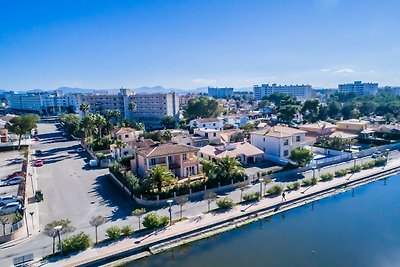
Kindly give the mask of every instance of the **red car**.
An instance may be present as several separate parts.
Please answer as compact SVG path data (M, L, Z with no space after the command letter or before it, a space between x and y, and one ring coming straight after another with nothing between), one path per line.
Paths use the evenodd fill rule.
M35 136L37 137L34 137L34 141L39 141L40 140L39 137Z
M44 165L44 164L43 160L36 160L35 162L35 166L38 167L40 167Z

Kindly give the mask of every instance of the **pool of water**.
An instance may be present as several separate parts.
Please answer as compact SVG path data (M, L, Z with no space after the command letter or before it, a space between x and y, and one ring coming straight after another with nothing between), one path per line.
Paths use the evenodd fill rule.
M400 176L394 176L389 179L375 182L356 189L303 206L219 235L214 237L193 243L128 264L128 266L201 267L211 266L226 267L263 266L350 266L355 267L378 266L400 266Z

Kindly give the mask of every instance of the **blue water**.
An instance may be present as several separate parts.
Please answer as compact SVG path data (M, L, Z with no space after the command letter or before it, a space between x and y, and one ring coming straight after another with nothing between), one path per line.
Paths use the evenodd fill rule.
M301 207L208 239L203 240L134 262L127 266L202 267L210 266L227 267L264 266L345 266L358 267L377 266L381 267L400 266L400 176L394 176L389 179L375 182L365 186Z

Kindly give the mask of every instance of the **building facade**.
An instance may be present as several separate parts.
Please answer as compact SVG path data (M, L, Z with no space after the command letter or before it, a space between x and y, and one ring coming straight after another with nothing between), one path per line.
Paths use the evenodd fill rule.
M298 100L303 101L312 98L312 89L311 85L283 85L271 84L273 85L265 84L260 85L262 86L254 85L253 90L255 99L257 100L261 100L264 96L268 96L274 93L282 93L289 94L297 98Z
M338 92L343 93L354 93L361 96L364 95L376 95L378 92L378 83L363 83L360 81L355 81L354 83L344 84L339 84L338 87Z
M230 98L232 95L233 97L233 88L227 87L220 88L218 87L208 87L208 94L210 97L217 98Z

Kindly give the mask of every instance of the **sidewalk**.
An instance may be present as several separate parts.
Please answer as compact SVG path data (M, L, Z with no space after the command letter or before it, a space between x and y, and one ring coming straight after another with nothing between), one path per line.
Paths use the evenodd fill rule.
M239 204L235 206L232 210L221 213L208 213L203 216L201 220L193 221L187 220L173 224L173 225L164 229L139 237L126 238L119 241L109 243L90 248L78 254L67 257L56 262L45 263L44 266L75 266L127 251L140 248L147 248L156 244L163 240L168 239L204 228L221 223L226 223L236 218L245 216L261 210L281 204L299 199L303 202L304 197L313 195L318 192L346 184L350 181L358 180L371 175L377 174L394 167L400 167L400 159L391 159L385 168L379 167L375 167L358 173L350 174L340 178L336 178L328 182L319 182L317 185L309 187L301 187L299 190L286 193L286 201L282 203L281 196L263 198L260 202L255 203ZM293 205L288 205L287 209L293 208L299 206L299 203L293 203Z

